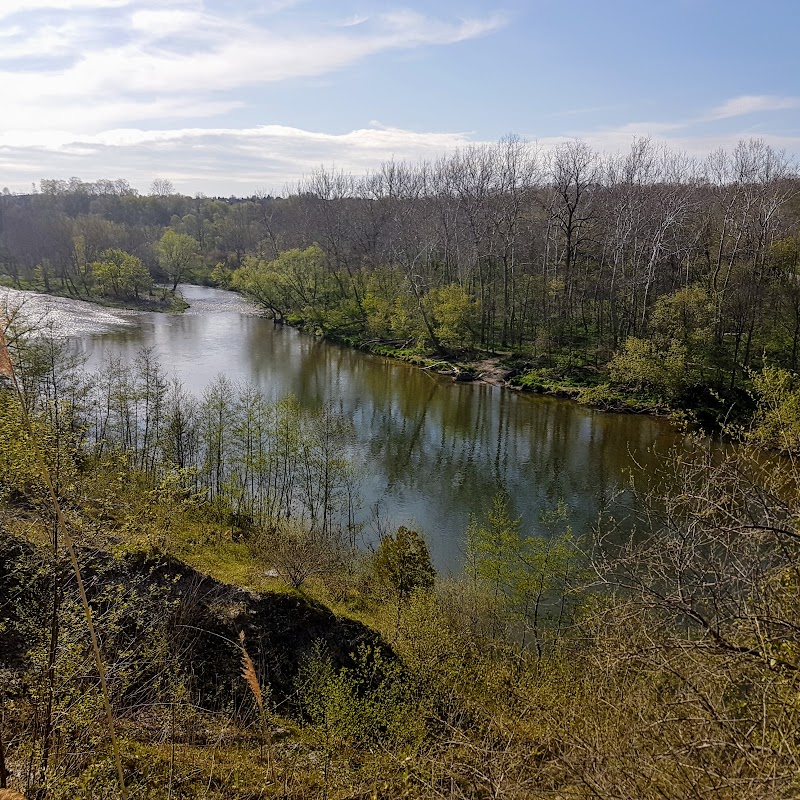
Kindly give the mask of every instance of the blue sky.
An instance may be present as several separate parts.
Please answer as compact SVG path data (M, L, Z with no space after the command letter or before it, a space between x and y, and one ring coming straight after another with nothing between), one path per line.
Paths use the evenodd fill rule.
M800 156L800 0L575 0L570 3L554 0L440 0L395 2L316 0L0 0L0 185L22 192L43 178L126 178L144 192L154 177L169 178L180 192L229 195L264 190L278 192L321 164L363 173L386 159L431 158L470 142L494 141L511 132L539 142L544 149L566 138L581 137L602 152L626 150L635 136L649 136L699 157L719 147L732 148L740 138L753 136Z

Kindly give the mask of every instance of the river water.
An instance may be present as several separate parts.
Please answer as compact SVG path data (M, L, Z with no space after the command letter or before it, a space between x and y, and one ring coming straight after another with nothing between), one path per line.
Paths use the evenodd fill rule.
M470 514L487 509L497 491L505 490L527 530L535 528L541 514L555 508L560 499L567 503L574 532L583 533L594 523L601 508L635 477L642 481L655 471L661 453L681 439L667 421L644 416L602 413L564 400L527 394L479 383L457 383L406 364L342 347L272 323L237 294L203 287L183 286L182 291L191 308L181 315L111 311L75 301L32 297L28 306L38 311L47 306L56 328L70 337L88 360L89 368L100 368L107 356L133 359L141 348L152 348L169 377L173 375L198 394L221 372L236 381L257 383L267 396L277 400L291 392L308 408L330 402L353 422L357 441L351 454L361 470L361 515L369 537L376 512L384 524L413 526L425 534L438 569L455 570L463 559L463 541ZM624 518L632 496L626 491L614 501L613 514Z

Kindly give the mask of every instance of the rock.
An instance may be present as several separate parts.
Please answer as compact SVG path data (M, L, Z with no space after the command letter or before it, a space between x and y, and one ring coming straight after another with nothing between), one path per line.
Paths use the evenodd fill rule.
M228 706L243 707L249 691L241 676L242 653L239 636L244 631L246 649L254 662L260 683L269 684L273 702L287 701L281 712L291 711L297 675L305 659L321 644L336 667L355 667L354 655L361 645L379 650L387 660L395 656L378 634L361 623L335 615L323 605L297 595L274 593L259 595L217 581L175 559L138 554L118 559L107 553L79 553L89 602L107 604L110 596L126 598L123 619L117 620L119 640L106 651L125 650L127 642L139 641L148 628L165 624L170 646L197 702L205 708ZM47 618L50 585L39 569L42 559L33 546L0 531L0 623L8 626L0 640L0 668L21 669L30 642L23 637L24 623ZM137 685L127 689L131 694L144 690L149 679L148 667L157 672L163 664L143 664ZM74 579L65 563L68 592L74 592Z

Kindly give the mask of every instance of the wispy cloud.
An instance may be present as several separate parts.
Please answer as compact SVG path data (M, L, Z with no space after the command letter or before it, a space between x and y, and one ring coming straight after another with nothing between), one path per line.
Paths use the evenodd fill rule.
M119 8L130 5L133 0L4 0L0 5L0 18L6 18L18 14L43 10L64 11L80 11Z
M711 110L707 118L709 120L722 120L762 112L772 112L800 108L800 97L768 95L743 95L731 99Z
M369 20L368 16L357 14L353 14L353 15L336 23L340 27L354 27L363 24Z
M569 131L569 136L583 139L598 149L608 152L617 152L626 150L634 139L644 137L665 143L673 149L697 156L703 156L718 148L732 149L740 139L751 137L752 131L735 126L737 118L749 115L788 110L800 108L800 98L765 94L734 97L698 115L676 120L660 120L629 122L618 125ZM759 138L777 148L800 154L800 135L794 133L782 134L765 130L759 133ZM563 141L565 137L554 137L540 141L545 146Z
M218 108L227 109L238 100L236 92L298 78L320 77L388 51L447 45L490 33L506 22L499 16L450 21L435 18L411 11L384 13L344 28L333 22L302 25L283 20L277 8L273 15L237 13L242 7L199 2L171 3L168 7L140 0L134 5L123 0L33 0L39 8L66 10L117 8L113 15L74 14L59 24L36 26L36 15L26 17L27 26L15 25L0 54L0 71L5 119L24 120L28 129L37 131L48 128L95 132L103 125L135 124L152 118L155 107L163 117L190 120L195 107L210 113L221 92L234 93ZM48 67L41 55L59 56L59 64ZM19 8L24 0L2 0Z
M321 165L336 164L339 168L361 174L392 158L417 160L436 157L473 141L469 134L456 132L416 132L392 128L364 128L341 134L332 134L276 125L266 125L250 128L190 128L175 130L121 129L61 142L55 145L39 141L21 145L0 136L0 167L12 187L23 189L43 177L79 175L88 180L110 176L123 176L144 190L156 175L170 178L181 191L192 192L202 191L209 194L250 193L261 187L276 192ZM41 166L49 164L49 172L43 175Z

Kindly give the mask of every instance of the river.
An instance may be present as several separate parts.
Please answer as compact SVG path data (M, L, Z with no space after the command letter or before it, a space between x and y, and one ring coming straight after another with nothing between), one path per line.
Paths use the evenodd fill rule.
M141 348L152 348L169 376L175 375L198 395L220 372L239 382L254 381L273 400L293 393L305 407L331 403L353 422L357 441L351 454L361 471L362 516L367 536L374 535L375 510L385 525L410 525L424 533L438 569L456 570L462 559L464 535L470 514L486 510L497 491L506 490L526 529L534 529L542 512L554 509L561 498L569 507L573 530L582 534L594 523L601 508L628 484L631 474L643 480L656 471L658 456L681 438L672 425L663 420L646 416L602 413L565 400L526 394L481 383L459 383L399 362L338 346L288 327L276 326L237 294L188 284L180 288L191 307L182 315L109 310L74 301L30 296L28 306L41 314L47 308L55 326L86 356L89 368L100 368L107 356L133 359ZM624 517L632 497L625 491L612 508L615 516Z

